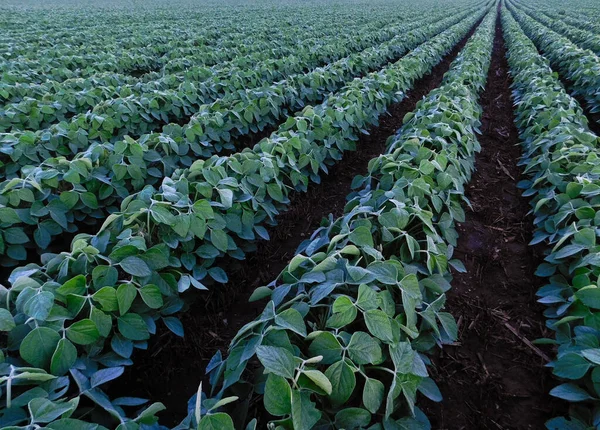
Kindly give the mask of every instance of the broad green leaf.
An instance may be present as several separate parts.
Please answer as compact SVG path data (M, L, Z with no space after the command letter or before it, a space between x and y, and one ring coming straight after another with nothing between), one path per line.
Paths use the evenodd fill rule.
M275 324L279 326L290 330L302 336L306 336L306 329L304 321L302 315L296 309L290 308L276 315L275 320Z
M286 415L291 413L291 387L286 379L273 373L269 373L265 386L265 391L263 399L265 408L271 415L278 416Z
M329 395L332 393L332 387L331 383L327 377L321 372L317 370L304 370L303 373L310 379L319 387Z
M332 364L335 362L340 360L342 352L342 347L340 343L333 334L327 331L325 331L316 335L309 348L309 353L313 356L317 356L319 355L323 357L322 362L324 364Z
M120 265L125 272L129 274L134 276L143 277L149 276L153 273L144 260L136 256L130 256L123 259L120 263Z
M117 321L119 331L125 338L136 341L139 340L145 340L149 338L149 334L147 325L140 315L133 313L129 313L118 318Z
M27 334L21 343L19 351L20 355L25 361L34 366L44 369L49 369L52 356L61 338L57 332L47 327L38 327Z
M348 345L348 353L350 358L357 364L363 365L368 364L375 364L381 362L382 358L382 351L378 342L368 334L363 332L358 331L358 332L353 333L350 341Z
M371 310L364 313L365 322L370 333L379 339L385 342L393 342L394 339L391 321L387 314L379 309L374 309L376 310Z
M566 383L558 386L554 388L550 391L550 395L566 400L570 402L579 402L591 399L593 398L583 389L571 383Z
M235 430L234 426L233 421L230 416L224 413L217 413L209 415L202 417L202 418L198 426L198 430Z
M555 365L553 369L554 374L562 378L575 380L583 377L592 365L583 357L575 353L567 353L555 361Z
M350 397L356 385L356 379L353 371L345 361L341 360L332 365L326 370L325 375L329 380L332 386L332 392L329 397L333 405L337 407L345 403Z
M266 372L273 373L282 377L290 379L294 378L295 366L294 356L286 349L281 347L267 346L262 345L257 348L257 355Z
M67 339L64 338L59 341L55 351L51 359L51 365L50 369L52 374L61 376L67 373L70 368L74 365L77 358L77 348Z
M321 412L316 408L315 403L311 401L309 392L294 390L292 390L292 414L293 430L311 430L321 417Z
M95 323L90 319L83 319L73 324L67 328L66 332L67 336L73 343L83 345L87 345L95 342L100 338L100 334L97 328Z
M142 300L152 309L156 309L160 308L163 304L163 298L159 288L155 285L150 284L143 287L139 290Z
M380 408L384 398L385 387L383 383L376 379L372 378L368 378L365 383L362 399L365 406L371 413L375 414Z
M14 319L12 315L7 309L1 308L0 309L0 331L7 332L11 331L16 325L14 321Z
M120 284L116 292L116 296L118 303L119 313L124 316L129 310L133 302L137 295L137 290L134 285L128 283L126 284Z
M370 424L371 420L371 413L365 409L357 408L347 408L336 413L335 418L335 423L337 428L343 429L347 429L366 428Z
M119 309L119 303L117 295L117 291L115 288L106 286L108 287L103 287L92 295L93 299L101 306L102 310L109 312L113 312ZM124 284L122 285L128 285Z

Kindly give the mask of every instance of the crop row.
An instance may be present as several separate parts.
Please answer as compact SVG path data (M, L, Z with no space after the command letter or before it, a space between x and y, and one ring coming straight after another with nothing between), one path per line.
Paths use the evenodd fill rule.
M509 8L527 35L553 64L573 85L573 95L582 97L585 101L591 112L600 112L600 66L600 58L590 51L579 48L567 38L562 36L518 10L508 2Z
M61 104L64 112L83 112L104 99L151 91L177 88L183 78L197 80L194 75L207 77L212 73L218 73L233 66L247 67L262 59L276 58L307 50L329 44L333 41L347 39L348 44L359 43L360 39L377 32L385 32L385 28L379 29L387 20L381 19L362 26L348 26L344 30L338 29L334 37L327 37L314 30L310 39L304 38L300 44L283 35L274 42L252 43L244 37L244 52L238 52L240 48L233 49L227 45L227 49L217 49L212 46L187 48L194 54L170 61L166 69L159 73L147 73L143 81L124 74L102 72L98 71L87 78L75 77L60 82L47 80L41 83L25 84L20 77L16 83L3 83L0 87L0 97L13 105L3 107L6 111L11 109L26 113L32 110L25 104L21 103L25 97L30 104L29 98L47 103L38 106ZM96 86L108 86L98 94ZM87 90L78 97L76 93ZM176 49L170 48L171 56ZM210 65L219 65L210 69ZM212 59L207 59L208 54Z
M151 71L163 68L168 72L182 71L182 66L199 65L212 65L227 60L243 59L245 54L252 54L260 60L263 54L269 56L272 49L283 50L288 55L292 53L294 44L312 43L321 36L338 37L345 34L351 34L353 27L356 31L361 26L350 21L340 22L336 25L324 25L294 34L284 31L274 34L258 22L253 26L238 29L238 31L225 31L224 43L211 43L198 46L180 46L181 41L187 40L178 38L154 45L132 48L102 49L85 45L82 52L74 52L68 45L54 55L44 55L44 50L31 49L26 53L16 57L7 56L0 64L0 72L16 76L18 82L30 81L42 82L48 79L59 81L73 77L87 77L99 72L114 72L129 73L133 71ZM177 61L181 56L190 56L186 61ZM213 37L221 38L217 33ZM231 37L235 39L227 43Z
M412 31L408 30L423 24L407 25L390 44L335 63L328 68L307 74L256 92L245 91L246 99L229 105L224 102L211 104L185 127L171 126L163 133L144 137L138 140L128 139L111 144L94 145L84 150L70 161L63 158L48 159L37 168L24 168L20 177L0 183L0 212L6 212L2 225L10 229L0 234L0 255L7 255L14 260L23 260L27 257L24 246L34 242L44 251L54 237L59 237L65 231L75 232L80 224L102 219L115 210L124 198L171 175L177 168L190 167L194 160L215 154L223 147L235 150L230 138L249 132L248 127L261 128L278 120L286 111L285 106L300 107L307 101L319 101L323 95L320 88L324 86L329 90L339 89L349 77L367 71L403 54L469 14L463 13ZM335 113L335 97L319 110L327 117L326 124L315 124L320 127L319 138L326 138L330 124L347 128L341 131L346 135L348 127L355 127L352 109L348 112L341 108ZM310 107L296 117L292 117L279 127L273 140L293 133L297 130L307 134L308 124L315 121ZM370 93L371 102L383 109L381 96ZM358 88L358 83L349 83L350 88ZM292 144L301 147L301 143L294 140ZM27 146L37 152L39 147ZM43 157L43 152L35 155Z
M202 419L224 429L233 429L233 422L222 412L206 411L217 402L230 401L237 393L260 398L274 425L298 429L325 428L395 428L431 428L427 418L416 404L418 392L436 402L441 401L441 393L427 371L429 353L436 347L457 339L457 327L454 318L443 310L451 279L450 266L463 270L461 263L451 259L456 240L455 221L464 221L464 188L474 168L474 155L480 148L476 135L481 114L478 97L485 84L491 56L496 16L495 7L451 66L441 86L419 102L415 111L408 115L402 128L390 141L387 153L370 161L368 176L358 176L353 183L359 190L352 194L342 216L325 224L300 246L299 252L271 286L257 288L252 299L270 298L261 316L243 327L232 340L226 360L218 352L207 367L213 391L210 399L199 402ZM237 423L245 422L244 396L231 414ZM261 363L248 372L247 366L254 361ZM195 425L195 409L187 419Z
M204 19L195 21L182 19L177 16L180 12L176 10L170 17L160 13L137 14L133 16L124 16L113 13L111 17L111 32L105 32L106 22L90 19L91 15L83 14L77 22L67 22L74 17L61 14L54 14L52 23L46 22L40 26L39 18L30 13L25 22L19 23L16 14L12 14L10 22L3 22L2 26L5 30L0 37L0 51L6 59L18 56L28 56L35 59L34 52L55 57L66 51L81 53L88 52L90 48L103 49L107 51L146 48L153 50L159 46L159 53L167 53L166 45L173 48L182 47L223 46L236 47L245 34L250 37L271 37L276 40L279 36L290 37L284 26L279 25L289 15L284 11L271 9L268 15L256 10L249 11L243 16L233 16L226 9L210 8L201 11L196 9L196 15L199 11ZM349 10L331 8L319 10L320 14L315 14L312 8L296 8L295 20L302 24L297 28L299 36L325 31L331 34L342 29L343 25L353 26L381 20L382 24L390 23L406 13L411 14L410 10L401 11L397 6L394 11L382 4L379 8L372 8L368 14L359 9ZM28 25L29 21L38 19L35 29ZM8 28L8 24L16 24L16 28L12 31Z
M561 19L549 17L546 13L540 11L528 5L515 2L521 8L527 10L527 12L539 22L567 38L581 48L593 51L596 55L600 54L600 35L595 35L591 32L587 30L582 30L565 23Z
M555 377L568 381L551 390L552 395L573 403L569 419L562 417L547 421L547 429L587 429L597 425L597 419L591 409L600 406L598 399L600 392L597 383L600 372L600 326L598 320L600 300L597 235L600 222L597 212L600 189L600 139L588 129L586 117L576 100L569 96L544 57L539 55L534 44L527 38L508 12L502 16L516 105L516 123L520 133L524 152L521 162L528 179L520 183L533 208L535 229L532 244L543 244L547 250L545 260L538 268L536 274L547 279L547 284L538 290L539 302L548 307L544 314L547 319L547 327L555 332L555 338L541 341L557 345L557 357L549 364ZM583 407L576 405L585 402Z
M253 89L238 90L212 103L201 105L188 123L182 127L172 124L164 128L163 132L142 137L143 141L151 140L159 144L158 140L174 139L179 147L178 155L185 156L190 151L182 149L191 146L194 150L194 156L209 156L220 151L223 146L229 144L229 149L233 149L232 139L262 130L265 126L275 124L276 120L288 111L294 111L302 108L305 104L319 102L331 91L339 89L347 80L383 66L387 62L398 58L416 44L405 41L402 36L397 36L387 42L343 58L323 68L319 68L307 73L290 75L287 79L271 85ZM78 135L64 136L62 140L55 139L44 145L37 139L30 140L22 138L9 140L9 136L5 136L4 153L10 153L11 161L7 160L2 168L8 178L14 177L21 167L53 157L72 154L78 157L78 151L88 151L88 141L78 139ZM423 24L423 22L417 22L390 28L393 33L403 34ZM454 16L453 23L457 22L459 16L466 16L467 11ZM450 24L447 20L437 24L438 32L444 29L439 24Z
M105 79L118 82L123 81L122 75L110 75L101 77L99 81L92 76L88 79L71 79L65 82L35 85L27 88L42 92L55 85L58 92L41 99L28 97L21 101L6 105L0 112L0 130L17 132L2 139L12 139L21 135L20 131L47 128L61 120L71 124L59 126L70 130L76 124L93 135L94 128L85 122L86 112L92 108L91 115L115 118L115 129L105 130L101 137L108 140L115 134L120 135L127 133L137 135L156 128L170 120L176 120L194 111L199 104L207 103L236 90L249 87L261 86L283 78L292 73L300 73L309 68L318 66L390 37L394 34L385 29L375 33L368 29L365 33L359 32L346 40L338 35L327 38L307 39L297 46L293 43L277 49L271 49L261 41L256 46L256 53L242 56L231 62L220 62L216 67L206 67L190 58L192 69L186 59L181 68L172 67L154 81L132 85L101 86ZM19 83L3 88L4 92L22 91L24 87ZM48 130L39 130L36 134L47 133L56 134L58 126ZM185 70L183 76L177 73Z
M295 125L264 140L253 149L229 156L200 160L174 178L166 178L158 190L149 188L124 200L122 213L111 215L96 235L79 234L73 242L71 252L43 255L43 266L30 264L14 270L9 280L13 286L6 293L6 308L1 313L4 331L8 331L7 363L2 365L7 373L2 385L3 401L12 393L5 389L13 377L23 384L13 388L12 395L27 400L3 411L5 416L17 416L15 424L24 420L35 423L26 403L53 401L52 406L72 413L82 395L119 420L125 420L122 407L131 403L110 402L98 386L122 374L123 366L130 365L133 348L143 348L160 320L178 335L184 332L175 314L184 306L183 293L190 288L204 289L210 278L224 283L228 276L217 263L226 254L233 258L244 258L244 252L252 249L257 236L266 237L265 226L273 223L276 213L288 206L288 193L292 190L302 191L347 150L352 149L360 131L377 120L388 104L403 97L414 81L425 74L462 38L482 14L469 17L428 41L397 62L379 72L354 81L338 94L330 96L323 105L307 108L295 118ZM69 401L61 400L69 386L70 377L61 377L68 372L78 385L70 390L80 393ZM65 392L50 394L48 385L59 379ZM344 112L344 119L336 119L335 111ZM40 384L42 377L52 381Z

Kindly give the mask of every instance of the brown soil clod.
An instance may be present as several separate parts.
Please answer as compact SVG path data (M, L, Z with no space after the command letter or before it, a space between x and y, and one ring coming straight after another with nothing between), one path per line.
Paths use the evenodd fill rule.
M212 355L218 350L225 352L230 341L241 326L256 317L264 307L263 303L248 303L248 298L256 287L269 283L276 277L293 256L300 243L311 235L323 218L332 213L334 217L342 215L353 178L358 174L365 174L370 160L385 151L387 138L400 128L405 115L413 110L421 98L440 85L444 74L477 26L426 76L416 82L403 101L389 107L387 114L382 115L378 125L371 128L357 143L357 151L345 154L344 158L334 166L320 184L313 184L307 193L301 193L291 196L292 203L290 210L277 217L278 225L270 230L270 240L259 242L256 251L236 268L228 284L219 291L212 291L209 297L199 301L181 316L185 332L185 338L179 338L162 327L150 341L148 351L135 354L133 358L135 365L127 369L124 375L113 383L109 391L110 396L133 395L163 402L168 409L160 414L162 425L173 424L184 417L187 411L187 401L197 391L198 385L205 377L204 370Z
M456 254L465 264L468 273L455 273L447 303L448 310L460 321L458 347L448 346L434 360L432 377L439 384L444 400L438 404L423 400L425 412L430 418L434 429L519 429L543 429L545 421L556 415L556 402L547 394L551 387L550 372L543 367L549 357L530 342L545 335L541 306L536 304L535 292L540 285L534 274L540 259L528 244L532 234L532 222L527 215L529 207L526 199L520 196L517 186L521 173L517 164L520 154L518 133L514 125L509 76L501 25L498 17L492 59L486 88L481 99L483 114L480 141L483 150L476 157L476 170L465 192L474 209L467 212L466 221L459 226L459 237Z

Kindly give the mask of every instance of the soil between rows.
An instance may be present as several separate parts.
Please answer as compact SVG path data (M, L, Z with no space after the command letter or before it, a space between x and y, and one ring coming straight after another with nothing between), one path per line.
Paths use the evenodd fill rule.
M434 429L542 429L545 421L559 413L556 401L547 394L554 384L549 371L544 368L545 360L526 342L547 336L542 317L543 306L536 304L535 292L541 285L534 273L542 258L528 244L532 235L532 220L528 215L529 205L516 186L522 172L516 164L520 156L518 133L514 125L509 76L501 25L498 17L492 60L486 88L481 100L483 114L480 141L483 150L476 157L476 171L465 191L474 209L467 210L466 221L459 226L459 238L455 256L464 262L468 273L455 273L452 288L448 294L447 310L458 320L459 338L455 345L444 347L439 357L434 358L432 377L437 382L444 397L441 403L435 404L426 400L422 403Z
M187 414L187 401L197 391L199 382L205 379L204 370L209 360L218 349L225 353L230 341L242 326L256 317L264 307L264 303L248 303L248 298L256 287L270 283L287 264L302 241L308 238L319 225L322 219L330 214L336 217L341 215L351 188L352 179L358 174L366 174L368 161L385 151L387 138L400 128L405 114L414 110L416 103L432 90L439 86L445 73L454 59L478 26L479 21L464 39L427 75L416 82L403 101L389 107L387 114L383 114L378 125L371 128L357 143L357 152L347 153L322 179L321 184L312 184L307 193L297 193L291 197L292 204L289 210L278 217L278 225L269 230L271 240L257 243L257 251L249 256L230 277L229 283L220 290L211 292L180 316L185 330L185 338L179 338L160 325L157 335L151 338L148 350L135 353L133 359L135 365L128 368L123 376L114 382L108 391L111 398L122 396L137 396L164 403L167 409L160 413L162 425L174 425Z

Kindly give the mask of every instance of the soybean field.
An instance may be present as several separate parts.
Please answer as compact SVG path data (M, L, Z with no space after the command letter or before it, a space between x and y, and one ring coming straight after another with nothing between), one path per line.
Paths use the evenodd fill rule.
M97 0L3 0L0 9L0 428L14 430L312 430L430 430L515 429L600 430L600 3L592 0L223 0Z

